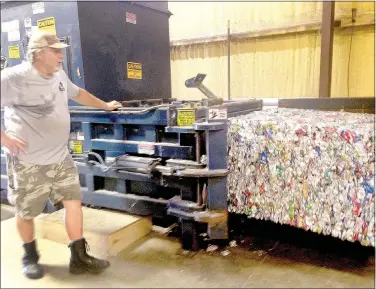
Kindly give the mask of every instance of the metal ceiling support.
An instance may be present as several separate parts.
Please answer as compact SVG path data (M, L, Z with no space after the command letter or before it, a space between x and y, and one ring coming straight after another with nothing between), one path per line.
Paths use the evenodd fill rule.
M335 1L328 2L323 2L322 23L321 53L320 62L320 72L319 95L320 98L330 98L331 94L332 67L333 42L334 22Z

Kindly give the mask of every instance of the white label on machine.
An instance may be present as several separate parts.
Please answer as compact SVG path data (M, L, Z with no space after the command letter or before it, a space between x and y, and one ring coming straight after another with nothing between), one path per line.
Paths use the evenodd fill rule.
M226 108L223 108L219 109L209 109L209 119L227 119L227 110Z
M138 147L138 153L140 154L153 155L155 152L154 145L150 144L139 144Z
M45 2L37 2L32 4L32 8L33 14L40 14L45 12L44 3Z
M9 28L9 22L2 22L1 25L1 32L8 32Z
M227 113L227 109L225 108L221 108L223 109L219 109L219 119L227 119L228 117Z
M84 139L84 133L82 132L77 132L77 140L79 140L83 141Z
M8 34L8 42L17 41L21 40L20 39L20 32L16 30L12 31L9 31Z
M24 24L25 28L31 28L32 24L31 19L30 17L26 17L24 20Z
M131 13L127 12L126 13L126 22L129 23L136 24L136 14Z
M10 21L8 25L8 40L9 42L14 41L19 41L20 39L20 33L19 24L19 20L12 20L14 21Z
M12 20L14 21L10 21L1 23L1 32L20 31L19 30L19 20Z

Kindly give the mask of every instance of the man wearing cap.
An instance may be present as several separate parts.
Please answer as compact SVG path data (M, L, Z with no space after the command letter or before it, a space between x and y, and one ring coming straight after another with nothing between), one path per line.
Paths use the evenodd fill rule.
M116 101L104 102L72 83L62 68L63 55L62 49L69 46L60 42L56 36L48 32L36 32L29 41L27 55L27 61L15 66L7 68L1 71L1 106L4 110L4 125L1 131L1 145L6 153L7 159L8 187L8 200L16 209L17 228L22 239L25 252L22 259L23 271L27 277L35 279L43 277L44 273L43 268L39 263L39 256L35 240L33 219L42 212L48 199L55 204L62 202L65 209L65 221L67 234L71 241L69 245L71 252L69 271L73 274L78 274L86 272L99 272L110 265L108 261L97 259L87 254L87 243L83 235L83 226L81 200L81 191L77 169L68 150L68 142L70 131L70 116L68 106L68 98L83 105L111 111L122 106Z

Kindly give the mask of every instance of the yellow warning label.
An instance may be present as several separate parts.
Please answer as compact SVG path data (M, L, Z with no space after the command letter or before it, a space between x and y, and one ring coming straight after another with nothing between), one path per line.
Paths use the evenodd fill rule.
M195 121L195 110L189 109L185 109L187 110L178 110L177 113L177 122L178 126L192 126Z
M46 31L50 31L54 33L56 36L56 32L55 19L54 17L48 17L50 18L45 18L37 21L38 29L41 30Z
M19 58L20 58L20 54L19 47L18 45L13 45L15 46L9 46L8 48L8 52L9 58L14 58L12 59Z
M133 79L142 79L142 65L139 63L127 62L127 74L128 78Z
M83 141L71 141L71 148L74 154L81 154L83 153L82 142Z

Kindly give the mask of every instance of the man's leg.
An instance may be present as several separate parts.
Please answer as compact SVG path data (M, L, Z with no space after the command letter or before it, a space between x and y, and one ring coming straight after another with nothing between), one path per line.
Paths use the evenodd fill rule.
M83 221L82 208L81 201L79 200L64 200L63 203L65 210L65 224L67 233L70 240L73 241L78 240L83 238Z
M16 221L17 227L20 237L23 242L23 247L25 252L22 258L23 273L29 278L34 279L38 279L44 276L43 267L38 263L39 259L34 232L34 218L40 214L43 210L51 188L48 184L52 181L46 177L46 173L49 169L44 166L38 166L31 164L21 162L14 158L7 156L8 187L8 201L16 208Z
M71 251L71 255L69 269L70 273L75 274L79 274L87 272L99 272L108 267L111 264L106 260L97 259L87 254L87 243L83 235L83 220L81 200L81 187L79 181L78 171L71 156L69 155L64 162L57 167L57 173L54 181L53 190L53 199L55 203L62 201L65 208L65 222L67 233L71 241L69 245Z
M34 239L34 220L32 219L24 219L18 215L16 218L17 226L18 231L21 238L24 243L29 243L33 241Z

